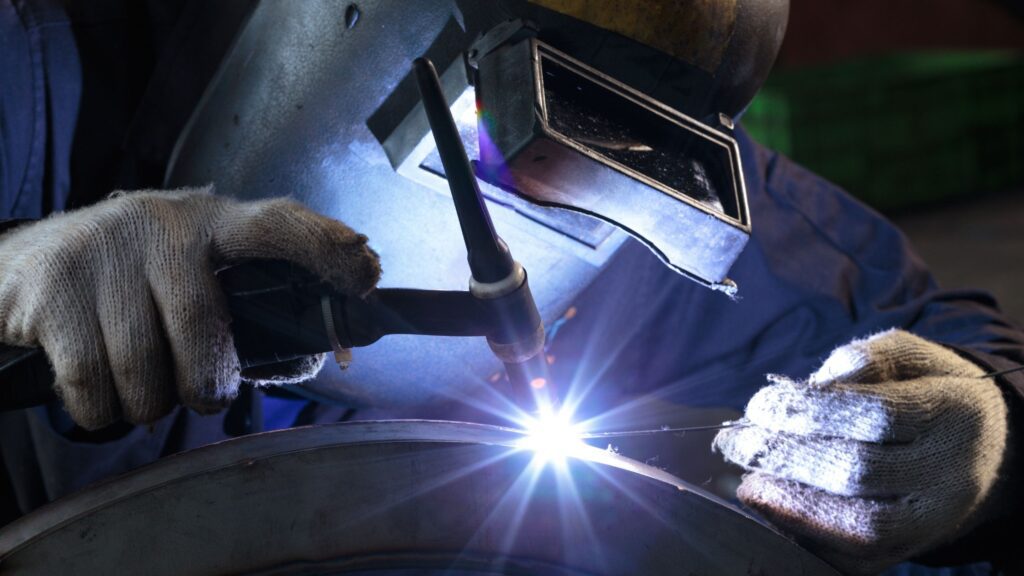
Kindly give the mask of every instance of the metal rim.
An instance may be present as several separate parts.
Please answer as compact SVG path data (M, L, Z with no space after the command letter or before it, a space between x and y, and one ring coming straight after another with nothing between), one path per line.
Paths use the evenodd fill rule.
M27 516L0 531L0 566L28 572L74 568L80 573L101 573L116 565L146 569L159 557L163 573L223 574L240 572L262 574L352 573L431 568L468 573L619 574L637 568L653 574L672 574L685 565L695 574L745 573L753 567L767 574L835 574L825 564L739 510L661 470L597 448L585 455L583 476L573 475L584 514L567 519L559 514L558 480L540 480L540 492L512 500L519 512L500 511L496 525L489 524L530 463L531 455L515 449L523 437L521 431L495 426L443 421L406 420L344 423L271 432L227 441L166 459L128 475L92 487ZM600 536L589 545L572 528L582 520ZM508 528L525 514L527 530ZM592 559L594 551L616 557ZM641 498L619 498L631 492Z

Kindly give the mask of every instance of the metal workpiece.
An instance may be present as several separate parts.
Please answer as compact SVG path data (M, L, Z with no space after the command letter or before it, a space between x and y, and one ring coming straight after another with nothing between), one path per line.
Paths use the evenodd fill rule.
M521 431L458 422L384 421L339 424L256 434L171 457L117 479L93 487L29 514L0 530L0 571L18 574L136 574L169 575L373 573L383 570L415 570L417 574L650 575L836 575L829 567L791 541L732 506L660 470L595 447L562 466L537 467L532 451L521 449Z

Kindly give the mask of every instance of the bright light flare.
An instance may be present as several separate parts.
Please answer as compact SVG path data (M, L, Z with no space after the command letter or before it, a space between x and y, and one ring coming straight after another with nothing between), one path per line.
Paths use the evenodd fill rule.
M573 422L571 412L567 410L555 412L549 409L543 409L536 418L531 418L523 422L526 435L516 444L519 449L532 451L534 455L533 464L539 467L550 464L563 469L568 458L585 458L593 449L582 440L584 432L581 426Z

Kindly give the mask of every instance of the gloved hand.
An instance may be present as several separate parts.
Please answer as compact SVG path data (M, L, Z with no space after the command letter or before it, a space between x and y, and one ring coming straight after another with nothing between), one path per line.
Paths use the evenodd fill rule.
M994 488L1008 441L1007 405L999 387L977 366L945 348L903 331L891 330L838 347L806 383L776 376L749 401L745 415L751 425L720 431L713 444L726 458L749 470L737 492L740 500L812 545L827 560L848 573L872 573L953 540L982 521L986 503L996 497Z
M366 240L341 223L317 214L286 198L247 203L213 195L209 189L125 193L84 209L55 215L0 235L0 341L14 345L43 347L53 366L57 391L71 417L84 428L96 429L122 418L135 423L148 423L167 413L177 401L206 414L222 408L237 394L240 375L225 298L213 273L220 267L243 259L268 258L293 261L350 294L368 293L380 276L379 262Z

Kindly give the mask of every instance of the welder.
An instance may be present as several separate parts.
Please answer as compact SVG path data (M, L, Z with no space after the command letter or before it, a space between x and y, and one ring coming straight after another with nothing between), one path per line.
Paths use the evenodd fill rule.
M737 497L845 571L871 573L914 557L938 563L1013 560L1008 535L1018 516L1014 422L1024 389L1021 372L994 376L1024 363L1024 332L1002 317L991 298L979 292L942 292L896 228L840 190L735 130L753 226L749 241L729 272L742 289L735 300L675 273L639 243L627 243L579 298L553 349L555 379L593 379L596 400L611 403L654 392L707 404L743 406L748 424L721 431L713 446L747 471ZM61 403L0 415L0 444L5 469L2 512L7 521L96 480L126 471L170 453L224 438L224 415L200 417L224 408L237 396L242 377L232 344L229 315L214 272L223 266L255 257L295 262L344 293L360 296L374 289L381 267L371 239L290 199L241 203L209 188L108 194L113 190L159 187L176 136L195 107L220 55L254 3L150 2L61 3L0 1L0 200L7 230L0 236L0 343L43 347L52 364ZM736 122L767 74L785 30L786 1L608 2L631 17L615 18L607 7L555 0L497 3L511 15L555 22L602 31L609 41L591 63L609 73L656 64L654 85L640 88L701 121ZM245 376L254 383L299 383L321 368L323 357L288 361ZM352 417L350 409L302 403L303 423ZM653 61L626 62L645 48L658 55ZM681 40L670 34L703 31Z

